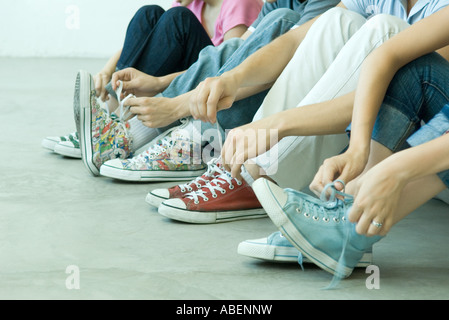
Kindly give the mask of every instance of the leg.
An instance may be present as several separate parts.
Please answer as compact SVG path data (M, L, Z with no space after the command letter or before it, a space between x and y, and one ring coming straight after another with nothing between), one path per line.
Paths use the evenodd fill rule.
M152 10L148 13L136 15L139 19L131 23L127 32L127 36L123 50L126 55L124 59L120 58L117 68L133 67L148 74L156 76L161 76L176 72L183 71L196 61L201 50L212 43L204 28L195 16L189 9L182 7L175 7L164 13L150 30L142 30L141 25L152 23L154 19L148 19L148 16L153 17ZM161 41L166 43L161 46ZM136 37L136 33L141 35ZM151 8L154 6L147 6Z
M265 17L251 36L244 41L241 39L233 39L226 41L217 47L206 47L201 53L197 62L192 65L185 73L177 77L162 94L163 97L175 99L168 99L164 102L169 104L174 103L179 104L188 101L188 92L196 88L197 85L206 78L218 75L239 65L244 59L257 50L288 30L297 23L300 17L299 13L286 9L278 9L273 11ZM266 92L264 92L249 98L236 102L231 110L225 110L218 113L218 121L224 129L232 128L250 122L254 113L256 108L260 105Z
M385 15L378 15L367 22L356 32L338 53L335 59L321 78L298 106L302 106L318 102L327 101L355 90L360 67L365 57L373 50L393 35L409 26L400 19ZM283 185L300 190L308 186L319 166L325 159L339 153L347 146L348 140L346 135L336 135L311 136L303 137L288 137L280 141L273 152L278 152L278 161L268 153L256 158L256 162L276 181ZM328 121L332 125L332 114L329 114ZM284 171L283 168L290 168Z

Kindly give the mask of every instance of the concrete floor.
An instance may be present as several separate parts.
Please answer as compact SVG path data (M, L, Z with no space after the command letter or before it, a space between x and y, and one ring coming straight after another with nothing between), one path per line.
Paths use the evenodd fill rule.
M369 289L365 285L368 275L363 268L356 270L350 278L341 282L338 290L322 290L331 280L330 274L310 265L302 272L298 265L267 263L240 256L236 252L238 243L247 239L263 237L276 230L269 219L242 221L214 225L194 225L175 222L161 216L143 200L151 188L173 185L175 183L126 183L90 176L80 160L64 158L43 149L40 144L44 136L66 134L74 130L72 107L73 86L77 70L82 68L95 73L106 61L75 59L13 59L1 58L0 105L3 132L0 143L5 154L0 159L1 176L0 183L0 299L242 299L449 299L449 257L448 250L449 206L437 200L433 200L396 225L389 235L374 247L375 264L380 268L380 289ZM80 289L67 289L65 280L72 279L73 273L65 273L68 266L76 266L80 273Z

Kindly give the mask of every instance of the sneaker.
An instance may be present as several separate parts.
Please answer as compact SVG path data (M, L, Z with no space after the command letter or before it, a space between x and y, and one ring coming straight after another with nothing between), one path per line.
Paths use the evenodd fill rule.
M163 188L157 189L150 191L146 197L146 202L158 208L162 202L168 199L173 198L182 198L186 194L197 190L213 179L215 177L223 173L218 162L218 158L215 158L208 162L208 168L204 174L187 183L183 184L179 184L170 188Z
M272 262L284 262L297 263L301 261L305 263L311 263L311 261L305 257L284 237L280 231L276 231L267 237L259 239L247 240L240 243L237 250L238 254L253 258L259 259ZM361 260L357 263L356 267L367 267L373 263L373 259L372 250L368 250L362 257Z
M329 201L319 199L292 189L283 189L265 179L261 178L254 182L253 189L259 200L273 222L287 239L306 257L321 268L333 274L340 279L348 277L367 251L371 249L373 244L380 240L380 236L367 237L356 233L354 224L348 221L346 214L352 205L352 197L336 190L332 184L323 189L323 197L328 189L332 192ZM336 199L337 194L343 195L344 200Z
M69 139L65 141L60 141L54 148L54 152L59 154L65 156L73 158L81 159L81 151L79 145L79 138L77 133L76 133L69 135Z
M56 137L56 136L51 137L47 137L42 140L42 147L43 147L57 153L68 157L77 158L81 158L81 152L79 148L79 141L78 136L76 132L75 132L65 136ZM65 147L60 147L61 144Z
M132 138L128 132L129 128L129 123L113 114L109 114L107 110L103 109L97 100L94 85L93 77L85 71L80 71L77 76L75 88L74 103L74 108L75 120L80 140L80 147L83 161L89 171L95 176L99 175L99 170L101 165L108 160L117 158L124 159L131 155L132 143Z
M122 160L118 159L105 162L101 167L100 174L104 176L121 180L149 182L154 181L168 181L191 180L199 176L205 172L207 165L202 161L201 154L201 143L196 142L191 139L190 128L191 121L186 119L181 119L182 125L171 128L155 139L156 142L145 151L131 159Z
M226 171L196 191L187 194L182 198L174 198L163 201L159 207L158 212L162 215L175 220L193 223L215 223L246 219L262 218L267 216L256 197L251 187L244 181L240 181L231 177L230 173Z

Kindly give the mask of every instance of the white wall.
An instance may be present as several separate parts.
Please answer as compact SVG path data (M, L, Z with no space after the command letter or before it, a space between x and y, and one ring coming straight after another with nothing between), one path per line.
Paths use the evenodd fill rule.
M122 46L127 26L137 9L146 4L157 4L166 9L171 6L172 0L79 0L0 0L0 56L37 57L93 57L104 58L109 57Z

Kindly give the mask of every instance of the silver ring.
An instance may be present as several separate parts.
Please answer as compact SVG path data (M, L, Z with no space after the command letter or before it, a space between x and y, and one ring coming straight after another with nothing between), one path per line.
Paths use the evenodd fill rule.
M379 223L373 220L371 223L373 225L378 228L381 228L383 224L381 223Z

